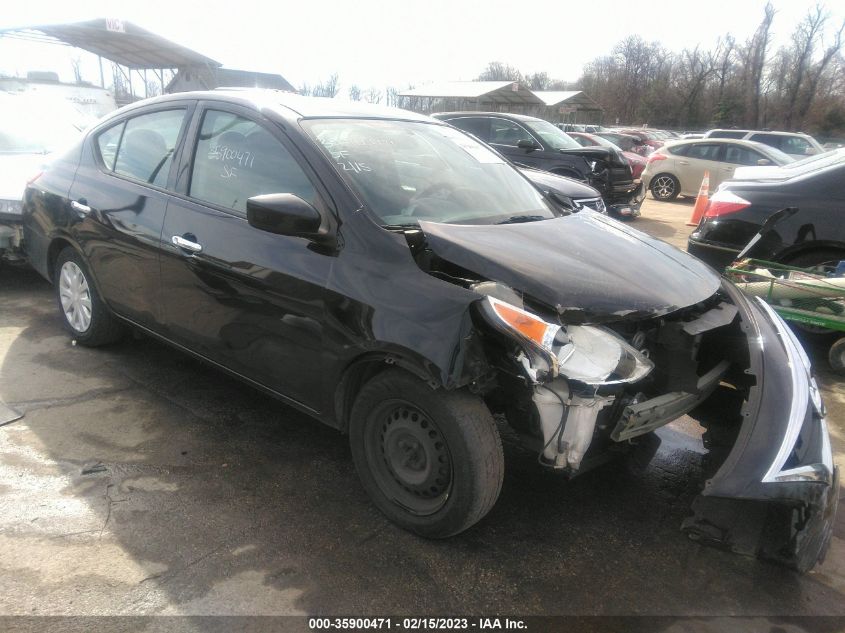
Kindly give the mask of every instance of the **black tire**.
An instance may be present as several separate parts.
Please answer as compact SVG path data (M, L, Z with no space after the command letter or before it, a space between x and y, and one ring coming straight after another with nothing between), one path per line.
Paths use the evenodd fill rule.
M828 358L831 369L838 374L845 375L845 338L838 338L829 349Z
M92 347L108 344L118 340L125 334L125 328L112 314L99 295L94 284L87 264L78 252L71 247L67 247L59 253L55 262L53 279L57 303L65 327L71 334L76 342L81 345ZM73 322L62 303L62 275L67 263L69 270L78 271L84 280L89 301L91 307L85 312L91 312L86 326L79 325L82 322Z
M392 521L407 530L428 538L445 538L462 532L483 518L494 505L500 493L504 470L504 459L501 441L493 417L481 399L465 391L434 390L422 381L403 370L391 369L377 375L362 388L353 406L350 423L350 445L355 466L363 486L378 508Z
M840 260L845 259L845 252L834 249L820 249L804 253L788 259L786 265L809 269L816 269L821 273L832 272ZM797 322L791 322L792 326L804 333L820 339L828 337L837 331L828 328Z
M680 184L677 178L671 174L666 173L662 173L653 177L650 183L650 190L654 199L662 201L671 201L677 198L680 193Z

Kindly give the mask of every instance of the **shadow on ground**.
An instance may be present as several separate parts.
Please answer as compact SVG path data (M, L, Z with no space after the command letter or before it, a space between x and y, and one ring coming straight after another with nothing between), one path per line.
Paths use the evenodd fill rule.
M29 613L30 606L60 613L177 613L440 614L456 613L709 615L845 614L843 595L820 583L778 567L694 544L678 528L700 486L702 455L695 425L681 424L662 430L663 446L648 471L637 477L613 465L568 481L539 468L535 457L506 442L507 471L501 498L487 518L466 533L445 541L426 541L399 530L373 508L357 482L344 436L249 388L150 339L132 339L99 351L72 346L62 331L49 286L29 272L1 272L2 327L15 332L0 366L0 399L27 412L24 420L0 429L0 463L15 476L1 492L3 517L0 552L22 553L5 560L5 604Z

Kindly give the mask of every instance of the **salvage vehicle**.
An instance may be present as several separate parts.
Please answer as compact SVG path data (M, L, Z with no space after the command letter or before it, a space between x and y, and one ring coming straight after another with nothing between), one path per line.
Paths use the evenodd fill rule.
M709 185L711 190L716 188L724 181L732 177L736 169L742 166L779 166L794 162L793 158L774 148L752 141L725 139L712 140L702 139L669 142L662 148L649 155L642 177L643 184L656 200L671 201L680 196L697 196L706 171L709 176Z
M474 112L435 113L433 116L473 135L478 139L487 143L516 164L544 170L559 175L583 180L600 191L609 213L625 218L637 218L644 195L642 188L634 181L631 168L620 150L606 147L583 147L553 124L535 117L506 113Z
M21 213L23 193L28 179L35 176L49 158L49 153L76 140L84 124L86 117L62 101L40 98L34 95L0 92L0 262L21 263L25 260L21 249L22 233Z
M840 260L845 260L845 226L841 220L845 211L845 149L839 149L783 165L738 168L732 180L725 181L711 198L697 227L688 239L688 251L720 270L731 263L769 217L782 208L795 208L798 212L779 221L774 230L768 231L755 247L755 258L803 267L835 267Z
M374 504L397 525L426 537L446 538L473 526L493 507L501 488L505 464L496 415L536 454L541 465L573 477L625 451L659 427L688 412L704 424L715 468L683 529L695 537L808 570L823 555L830 537L838 487L822 405L806 357L782 320L763 303L750 301L705 264L669 245L586 209L573 214L552 203L504 158L453 126L407 111L269 91L229 90L167 95L127 106L101 122L27 188L24 207L25 245L31 264L54 285L61 318L74 340L89 347L116 341L129 325L203 360L348 434L355 468Z
M635 180L639 179L645 167L647 161L643 156L632 151L625 151L610 141L601 136L587 133L576 133L574 132L569 134L574 140L584 147L597 146L609 147L614 148L620 151L631 167L632 175Z

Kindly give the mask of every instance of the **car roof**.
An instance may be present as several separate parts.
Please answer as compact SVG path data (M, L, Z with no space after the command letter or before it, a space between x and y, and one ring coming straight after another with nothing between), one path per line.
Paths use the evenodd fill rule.
M499 112L479 111L457 111L453 112L441 112L432 114L433 117L438 118L442 118L462 116L489 116L501 118L508 118L523 121L545 121L544 119L520 114Z
M268 109L285 118L359 118L416 121L435 123L430 117L406 110L368 103L347 101L342 99L319 97L309 97L286 91L269 89L255 89L222 88L209 91L196 91L175 93L136 102L117 111L121 113L146 106L188 99L195 100L219 100L259 110Z
M766 134L782 136L796 136L806 138L811 138L808 134L801 132L773 131L775 130L759 130L737 129L731 129L715 128L717 129L708 130L707 134L714 132L724 132L741 133L745 135L752 134Z

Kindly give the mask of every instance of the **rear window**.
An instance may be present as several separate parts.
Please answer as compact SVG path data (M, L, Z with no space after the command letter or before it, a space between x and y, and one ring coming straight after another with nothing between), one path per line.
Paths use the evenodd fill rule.
M126 121L120 140L114 139L117 134L116 128L111 128L98 137L97 142L106 167L109 167L111 147L114 147L113 139L117 142L115 159L113 165L114 172L140 181L162 187L166 184L173 155L185 115L185 108L180 108L140 115Z
M719 157L719 153L721 148L721 144L716 143L691 144L685 155L690 158L713 161L717 161Z
M664 147L664 151L665 150L674 155L682 156L686 156L688 151L691 146L690 144L681 144L672 146Z

